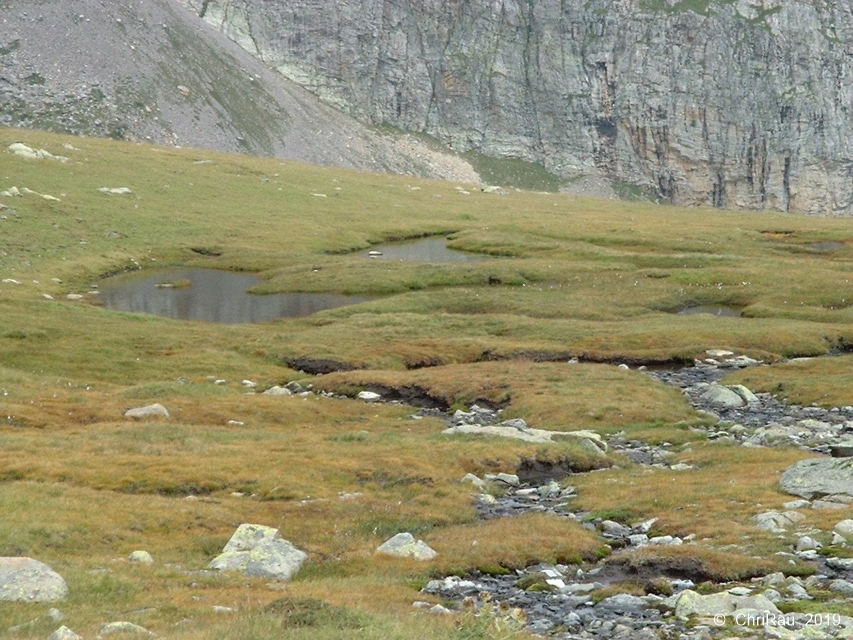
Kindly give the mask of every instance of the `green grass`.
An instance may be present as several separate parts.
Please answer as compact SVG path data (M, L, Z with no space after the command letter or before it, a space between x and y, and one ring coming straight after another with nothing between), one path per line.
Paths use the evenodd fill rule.
M735 373L731 379L805 403L850 404L849 356L780 364L787 356L835 354L853 342L850 230L846 221L766 213L695 210L531 192L461 195L452 184L307 166L270 159L0 129L0 149L17 140L71 158L68 163L33 162L0 151L0 191L15 186L59 198L59 202L34 195L0 199L0 281L0 307L0 513L0 554L34 556L66 575L72 593L62 607L74 631L93 637L102 621L127 618L170 638L339 637L341 622L359 621L348 637L489 637L478 622L450 623L412 613L411 604L432 572L498 567L511 570L536 561L591 562L605 553L596 535L557 518L478 523L465 473L513 472L526 458L586 469L617 466L573 478L583 509L640 518L659 517L662 531L708 539L708 546L742 545L735 561L719 550L702 557L710 575L744 575L752 554L774 554L789 543L756 534L748 523L757 502L774 507L785 500L775 485L781 472L803 453L707 447L691 428L708 423L676 391L614 363L689 361L711 348L726 348L779 365ZM93 287L110 274L166 266L210 267L261 274L259 290L357 293L376 298L371 302L263 325L215 325L104 310ZM350 395L372 384L399 390L417 386L451 407L488 399L536 427L554 430L585 428L678 445L679 457L700 469L688 472L639 469L613 457L595 458L567 441L545 446L442 434L441 419L411 420L411 407L364 404L350 399L247 394L242 379L255 380L260 389L294 380ZM304 572L281 593L241 576L188 573L203 569L242 521L272 525L311 555ZM480 263L416 264L366 260L350 253L380 241L449 232L453 247L491 256ZM439 560L426 566L373 558L383 537L404 530L418 532L439 550ZM38 606L8 605L0 608L0 631L40 618L18 637L46 637L52 630ZM314 625L288 627L265 606L285 596L297 602L318 602ZM323 358L359 366L360 370L314 378L284 365L298 357ZM672 315L686 303L743 306L744 318ZM126 409L153 402L165 404L172 417L135 421L124 418ZM146 570L124 560L135 549L147 549L157 562ZM814 251L810 243L849 242L833 252ZM130 195L104 195L97 188L129 186ZM213 605L236 607L235 615L213 614ZM810 520L826 529L830 515L810 514Z

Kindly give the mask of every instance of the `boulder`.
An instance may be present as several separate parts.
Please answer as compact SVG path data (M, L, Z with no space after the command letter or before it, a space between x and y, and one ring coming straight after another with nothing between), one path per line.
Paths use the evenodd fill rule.
M271 387L264 391L262 395L283 395L290 396L293 392L288 388L276 385L276 386Z
M141 635L153 636L156 635L145 628L130 622L124 621L116 621L102 624L99 631L99 637L108 635L130 633Z
M407 557L422 561L430 560L436 557L437 553L425 543L421 540L417 540L409 533L405 532L396 535L378 547L375 552L399 557Z
M363 391L358 393L357 398L365 402L376 402L380 401L382 396L377 393L369 391Z
M52 633L48 638L48 640L81 640L81 637L66 626L61 626Z
M842 536L846 539L853 539L853 520L849 519L844 519L846 520L839 521L833 528L835 532Z
M809 499L825 496L839 494L853 496L853 458L813 458L800 461L785 471L780 481L780 488L787 493Z
M780 610L765 595L745 596L739 596L726 592L707 595L703 595L691 590L686 590L681 593L676 602L675 611L676 616L680 618L686 618L692 615L705 616L728 615L735 612L754 613L758 616L763 613L781 614Z
M752 521L755 522L757 527L762 530L777 533L784 532L790 527L806 518L804 515L796 511L789 511L781 512L772 510L753 516Z
M52 602L63 599L67 594L68 589L65 580L48 566L34 559L23 557L6 557L0 559L0 601L35 602Z
M133 563L144 564L153 564L154 560L150 553L146 551L142 550L138 550L131 553L128 558L129 562Z
M124 417L139 418L155 416L169 417L169 412L164 406L158 403L130 409L125 412Z
M735 391L725 386L712 384L701 394L700 399L707 403L723 407L730 407L735 408L744 406L746 403L742 396Z
M248 576L272 578L287 581L299 570L308 555L286 540L282 539L278 530L270 527L254 524L241 524L223 549L223 553L216 557L209 565L210 569L240 571Z

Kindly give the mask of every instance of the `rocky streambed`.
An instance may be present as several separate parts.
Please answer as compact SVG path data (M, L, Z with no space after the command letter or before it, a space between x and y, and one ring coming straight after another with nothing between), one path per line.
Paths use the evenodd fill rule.
M833 530L830 554L820 555L819 532L795 532L805 509L844 509L853 501L853 476L845 459L820 458L803 462L825 464L816 471L819 481L830 475L834 486L802 489L801 484L782 481L782 489L801 498L784 504L786 510L757 513L753 520L757 528L792 537L790 558L814 563L817 573L806 578L775 573L738 584L713 584L698 571L681 570L638 572L623 566L615 556L590 568L561 565L539 565L503 575L476 574L432 580L423 591L465 608L520 612L512 620L522 619L528 631L564 640L600 638L679 638L685 640L725 637L733 633L750 637L795 638L847 638L853 636L853 619L836 613L782 613L802 601L812 600L811 591L829 592L841 599L853 597L853 559L842 557L853 538L853 520L840 520ZM647 374L681 389L694 407L714 417L714 424L704 429L709 440L728 441L745 447L794 446L834 456L847 455L846 434L853 430L853 407L825 408L790 405L769 394L755 394L744 387L723 385L720 381L730 370L762 364L731 352L711 351L706 359L681 369L646 370ZM628 524L593 518L573 505L577 490L543 474L527 473L522 468L519 475L499 474L479 478L470 474L463 479L484 490L477 498L478 514L485 519L509 517L541 511L574 520L598 532L613 549L700 544L690 536L654 535L656 519ZM502 420L501 411L474 406L469 411L446 415L448 433L479 433L539 441L551 439L518 419ZM671 444L651 445L616 434L606 439L586 430L575 435L591 451L616 450L634 463L683 471L691 466L675 462ZM842 466L841 481L826 469ZM620 585L633 584L632 593L619 593ZM703 595L695 590L699 581Z

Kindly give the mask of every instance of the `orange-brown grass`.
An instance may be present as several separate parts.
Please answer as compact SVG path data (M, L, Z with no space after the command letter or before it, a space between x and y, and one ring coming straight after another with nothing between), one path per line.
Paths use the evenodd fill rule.
M520 360L514 361L441 366L411 371L356 371L326 375L316 382L318 387L328 390L353 394L365 388L385 388L400 392L414 387L449 406L457 404L471 405L479 401L489 404L506 405L505 417L523 417L531 427L560 431L591 428L606 432L647 424L697 423L702 420L679 392L635 371L626 371L611 365L557 363L536 363Z
M633 521L657 517L656 531L673 535L685 536L691 534L716 546L733 544L746 548L767 549L779 544L775 538L758 530L750 520L756 514L772 509L780 509L783 502L793 499L780 491L778 482L785 469L809 454L801 451L788 449L753 449L727 445L693 444L695 451L680 455L678 459L698 466L695 470L676 471L638 467L603 470L590 475L572 477L572 482L578 486L578 505L594 512L615 512L624 514L623 518Z
M569 519L547 514L531 514L512 518L503 518L446 528L427 537L427 541L440 555L433 563L438 573L443 574L493 569L497 567L508 569L519 569L538 562L577 564L595 561L601 557L603 546L598 536Z
M808 405L814 403L827 407L853 406L853 356L844 355L839 357L780 363L770 367L750 368L728 375L725 383L745 385L757 391L768 392L795 404Z

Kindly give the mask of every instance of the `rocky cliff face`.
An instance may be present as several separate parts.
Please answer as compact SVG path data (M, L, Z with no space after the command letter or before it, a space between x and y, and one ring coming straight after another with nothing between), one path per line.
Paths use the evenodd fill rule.
M321 0L182 0L209 22L266 63L329 102L366 121L427 133L455 148L540 163L569 183L580 180L605 179L617 192L646 194L672 203L841 215L853 213L853 4L829 0L349 0L331 3Z
M320 164L474 181L478 178L467 163L422 144L410 136L379 132L336 110L266 66L172 0L0 0L0 124L65 132L268 155Z

